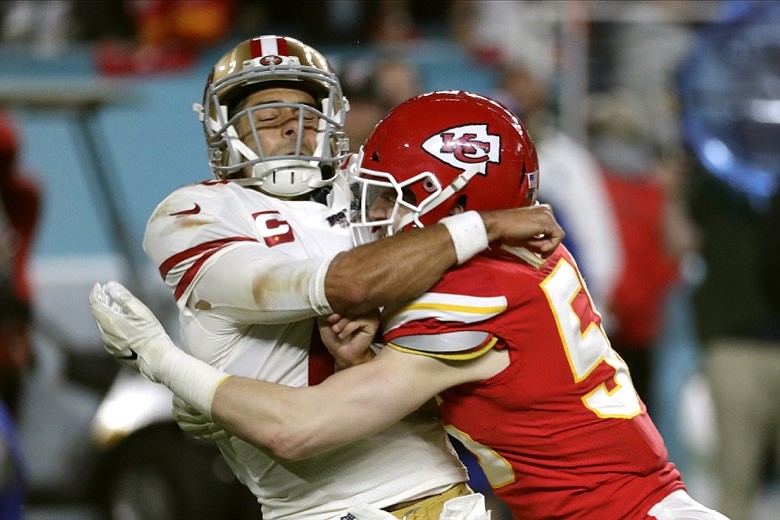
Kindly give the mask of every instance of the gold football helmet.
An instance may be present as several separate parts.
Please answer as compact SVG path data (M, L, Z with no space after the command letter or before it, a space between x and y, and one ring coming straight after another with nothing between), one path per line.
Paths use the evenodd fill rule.
M284 36L260 36L243 41L223 56L213 68L205 86L203 104L194 106L202 121L208 148L209 163L215 178L232 180L242 184L256 186L263 191L275 196L294 197L330 184L339 161L345 157L348 149L348 142L343 130L348 104L337 77L323 55L313 48L295 39ZM241 118L247 118L254 129L254 112L261 108L289 108L296 110L298 121L298 136L303 135L304 123L309 129L316 120L317 144L313 152L302 149L299 136L294 154L270 155L263 150L256 130L251 132L241 140L237 130ZM252 106L242 106L241 101L249 95L260 90L275 87L295 88L311 94L315 100L315 106L299 103L270 103Z

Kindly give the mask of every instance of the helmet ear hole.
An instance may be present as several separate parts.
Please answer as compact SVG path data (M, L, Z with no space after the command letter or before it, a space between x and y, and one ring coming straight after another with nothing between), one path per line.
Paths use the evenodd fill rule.
M437 186L433 181L431 178L426 178L423 183L423 188L426 192L431 193L435 192L437 188Z
M458 197L455 201L451 208L450 207L449 215L453 215L463 213L467 210L467 204L468 196L464 194Z

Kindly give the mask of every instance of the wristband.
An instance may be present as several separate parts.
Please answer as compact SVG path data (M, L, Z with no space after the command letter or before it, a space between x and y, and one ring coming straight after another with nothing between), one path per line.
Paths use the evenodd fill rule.
M230 375L202 361L187 354L171 343L171 348L161 349L161 354L155 372L156 379L170 389L177 395L211 419L211 406L214 394L218 386L225 380L230 377ZM154 341L170 341L167 337L153 340Z
M489 243L486 229L483 221L480 215L475 211L467 211L467 212L443 218L439 221L446 227L450 234L455 251L458 265L463 264L477 254L487 249Z

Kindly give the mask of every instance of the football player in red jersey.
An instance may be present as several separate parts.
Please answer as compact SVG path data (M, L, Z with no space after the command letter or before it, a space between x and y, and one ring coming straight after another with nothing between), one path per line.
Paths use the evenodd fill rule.
M455 266L426 293L410 301L383 308L381 328L386 346L365 363L375 325L369 320L338 320L334 329L322 327L323 338L342 365L359 364L340 371L315 387L293 389L211 371L200 378L210 390L209 399L194 404L231 432L284 458L301 459L379 431L436 398L443 427L476 455L492 487L519 519L724 519L690 497L630 379L627 366L611 348L574 258L561 246L545 259L519 247L496 243L489 250ZM396 107L376 127L360 151L357 178L363 194L353 227L360 238L368 241L409 229L437 224L464 227L480 225L475 212L534 205L540 180L534 143L517 117L494 100L464 92L435 92L414 98ZM91 302L109 351L118 357L133 351L144 361L132 365L154 380L163 381L186 398L188 390L159 359L176 350L150 312L121 286L96 287ZM191 368L197 365L176 353L176 362Z

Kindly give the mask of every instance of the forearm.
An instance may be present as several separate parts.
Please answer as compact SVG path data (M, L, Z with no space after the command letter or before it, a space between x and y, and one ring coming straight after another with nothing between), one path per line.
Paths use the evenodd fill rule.
M325 278L325 293L335 313L347 316L360 315L393 302L407 300L427 290L457 261L449 232L442 224L422 229L406 232L369 244L364 245L336 256L332 262Z
M355 368L337 373L320 386L294 389L230 375L182 351L174 344L152 312L118 282L109 282L104 285L95 284L90 292L90 307L107 352L120 362L132 368L151 381L163 384L198 411L216 420L220 425L258 447L270 449L279 456L289 458L306 456L369 434L403 417L404 412L420 405L409 405L409 401L415 399L410 389L416 380L428 385L433 378L415 376L414 371L399 365L386 367L377 363L366 363ZM440 386L425 394L423 400L429 398L444 387Z
M239 438L261 449L269 451L275 456L287 460L299 460L328 450L340 444L338 438L328 434L328 420L330 416L327 402L311 401L318 396L307 392L308 388L294 388L241 377L232 377L219 385L212 401L211 415L214 422Z
M329 435L327 428L330 419L328 403L333 401L331 394L315 392L309 395L311 388L294 388L227 374L179 350L166 335L151 338L143 347L143 355L139 357L139 371L149 379L164 385L199 412L208 416L218 425L238 437L262 449L267 449L280 458L295 459L325 451L344 441L339 436Z
M523 246L544 257L549 256L561 242L564 234L553 215L552 209L546 205L497 211L478 212L482 222L475 226L473 215L457 215L448 219L458 219L459 225L454 225L452 220L446 226L441 224L405 232L354 249L337 256L330 265L324 280L324 292L334 312L343 315L354 316L391 303L408 300L423 293L439 280L448 269L487 248L489 243L498 242L514 246Z
M396 385L391 383L389 388L382 383L393 377L383 373L382 369L372 362L336 374L315 387L294 388L246 378L232 377L220 384L215 394L211 409L212 418L218 424L238 437L260 448L269 450L277 457L289 460L297 460L310 457L348 443L371 435L393 424L419 407L429 396L422 392L416 397L408 392L395 391Z

